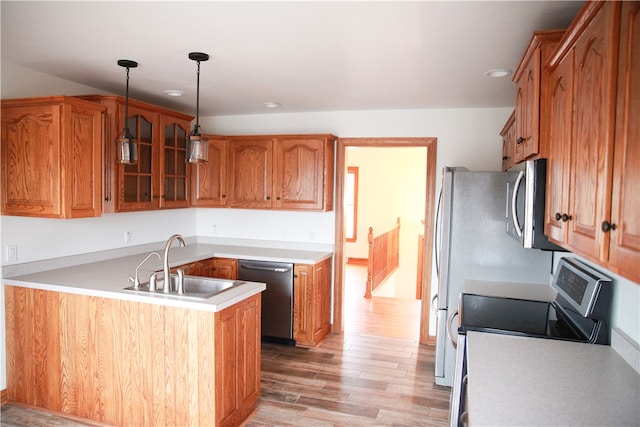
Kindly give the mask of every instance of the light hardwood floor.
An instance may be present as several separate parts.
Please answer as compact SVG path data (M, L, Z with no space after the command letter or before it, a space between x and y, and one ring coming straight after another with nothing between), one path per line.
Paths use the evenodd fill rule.
M318 348L304 349L267 343L263 344L262 357L261 396L257 403L257 409L251 418L245 423L247 427L271 426L439 426L448 424L449 388L434 385L434 347L418 345L419 302L377 298L364 300L364 281L359 289L361 270L348 268L345 286L345 334L331 334ZM69 419L57 415L6 404L2 409L2 426L84 426L97 424Z

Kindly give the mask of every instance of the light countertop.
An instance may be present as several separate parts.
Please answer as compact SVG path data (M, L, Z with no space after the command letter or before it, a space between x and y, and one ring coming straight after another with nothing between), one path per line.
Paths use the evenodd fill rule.
M468 374L468 397L469 425L474 426L549 426L553 425L572 426L628 426L640 424L640 376L612 347L600 345L476 332L469 332L467 336Z
M105 260L4 278L3 284L47 290L126 300L211 311L219 311L266 289L265 283L251 282L227 290L206 300L198 300L165 296L160 293L142 295L122 290L131 285L128 278L135 275L136 268L150 252L146 251L139 254ZM246 246L216 245L196 243L180 247L176 243L170 250L170 266L172 267L214 257L223 257L256 260L265 260L312 264L332 256L330 252L295 250ZM139 269L140 282L146 282L150 273L162 269L162 263L155 256ZM162 251L157 251L162 256Z

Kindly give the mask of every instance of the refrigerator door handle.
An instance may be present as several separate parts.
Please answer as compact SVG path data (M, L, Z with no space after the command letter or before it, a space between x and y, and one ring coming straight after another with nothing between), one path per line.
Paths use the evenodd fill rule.
M437 315L438 307L438 293L436 293L433 297L431 301L431 309L434 315Z
M441 246L440 242L441 236L440 237L441 227L440 221L441 209L441 205L443 194L443 190L441 189L439 194L436 212L435 227L434 246L436 270L437 275L439 276L440 270L440 252Z
M447 336L454 349L458 348L457 347L457 334L455 338L454 339L452 327L453 329L453 322L454 318L458 316L458 310L456 309L455 311L451 313L447 320Z
M519 237L522 237L523 233L522 228L519 223L517 213L517 200L518 194L521 188L521 183L524 178L524 171L520 171L514 186L511 203L512 219L513 224L516 232Z

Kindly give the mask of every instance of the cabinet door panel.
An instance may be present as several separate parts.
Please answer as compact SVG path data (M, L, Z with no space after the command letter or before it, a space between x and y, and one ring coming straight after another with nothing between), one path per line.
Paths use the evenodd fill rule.
M186 138L190 122L184 120L180 120L169 117L164 117L163 122L163 149L164 155L162 159L162 166L163 174L160 203L160 207L165 208L176 208L188 206L187 193L187 184L186 145Z
M59 189L56 185L60 175L60 138L58 130L61 118L59 106L39 106L37 107L14 108L2 111L2 119L3 209L4 213L20 212L26 215L59 216L61 212Z
M568 203L570 170L569 157L571 150L572 122L573 72L573 52L570 52L550 74L550 122L549 126L550 152L547 164L547 191L545 233L548 237L559 243L564 243L566 230L565 225L560 216L564 214L570 215Z
M208 155L209 159L207 164L193 164L191 176L191 206L214 207L226 206L227 202L227 174L228 140L224 138L209 136L209 141L208 145L209 153Z
M572 213L568 238L570 245L584 255L596 259L606 259L608 252L608 245L600 229L602 220L609 218L610 208L610 174L612 163L613 132L609 131L613 123L613 117L615 110L613 90L615 83L613 74L617 50L613 44L614 37L613 32L614 27L611 22L611 9L609 2L589 25L576 45L575 50L576 69L574 95L574 134L572 144L572 171L570 206Z
M230 207L259 208L269 208L273 205L271 201L272 181L272 139L234 139L230 140L228 168L229 198L228 202Z
M284 209L321 209L323 201L324 175L324 139L279 139L274 142L274 187L273 192L277 198L274 202L276 207Z
M616 229L611 232L610 261L613 268L636 282L640 282L640 198L637 185L640 181L640 96L640 45L640 2L625 2L622 7L621 40L618 80L618 100L616 122L615 160L612 199L612 223L616 224Z
M157 157L159 153L154 148L154 142L157 138L156 134L158 130L155 125L158 121L158 114L129 106L130 115L127 120L127 125L136 141L138 149L138 163L133 165L118 165L119 181L119 190L118 211L125 211L155 209L159 208L158 185L157 178L159 174L159 163Z

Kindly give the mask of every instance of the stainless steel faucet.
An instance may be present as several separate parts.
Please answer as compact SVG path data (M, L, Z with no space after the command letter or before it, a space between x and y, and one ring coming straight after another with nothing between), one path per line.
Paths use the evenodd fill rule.
M173 234L168 240L165 246L164 254L163 269L164 284L163 291L165 293L171 293L171 276L169 266L169 250L174 240L178 240L181 247L185 247L186 243L183 237L178 234ZM183 279L183 274L179 274L178 277L181 283L178 283L178 289L184 289L182 281Z
M162 261L161 257L160 256L157 252L151 252L137 267L135 273L135 278L130 276L129 281L134 284L134 289L137 290L139 289L140 285L143 285L143 283L140 283L139 276L139 270L142 265L154 255L157 256L160 261ZM150 288L151 286L151 277L150 279ZM156 290L154 289L149 289L152 290Z

